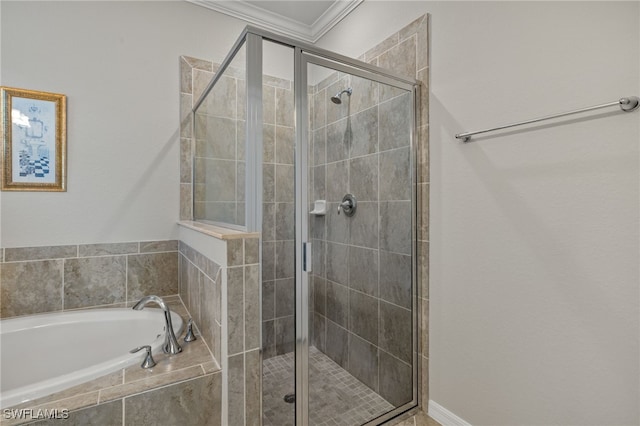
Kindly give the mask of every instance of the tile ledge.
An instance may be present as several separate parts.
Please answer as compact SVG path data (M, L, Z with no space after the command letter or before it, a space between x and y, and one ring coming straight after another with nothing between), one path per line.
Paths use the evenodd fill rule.
M186 228L191 229L216 238L222 240L226 240L248 238L258 238L261 234L257 232L249 232L236 230L219 226L217 226L200 222L190 221L177 221L178 225Z

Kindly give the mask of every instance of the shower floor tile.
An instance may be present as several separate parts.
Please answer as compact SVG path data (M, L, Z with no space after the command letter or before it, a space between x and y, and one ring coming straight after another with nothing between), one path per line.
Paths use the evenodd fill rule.
M310 347L309 380L310 404L309 408L310 424L316 426L332 425L351 426L360 425L394 408L391 404L346 371L324 354L314 347ZM294 404L284 402L284 395L294 392L294 352L268 359L263 362L263 426L291 426L295 424Z

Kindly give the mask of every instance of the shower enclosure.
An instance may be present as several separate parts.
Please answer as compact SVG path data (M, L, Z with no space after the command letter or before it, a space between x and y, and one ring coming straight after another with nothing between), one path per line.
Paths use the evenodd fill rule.
M418 81L384 69L247 26L194 107L193 219L261 234L262 363L262 419L263 425L380 424L418 405L416 246L416 145ZM246 423L259 424L259 419L247 419ZM228 353L243 349L228 347Z

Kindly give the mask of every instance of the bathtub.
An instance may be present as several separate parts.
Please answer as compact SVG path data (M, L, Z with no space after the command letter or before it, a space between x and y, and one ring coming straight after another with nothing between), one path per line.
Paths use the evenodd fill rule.
M140 311L122 308L111 308L55 313L8 319L0 321L0 409L48 395L143 361L145 354L144 350L134 354L128 353L132 348L150 344L154 353L159 353L164 340L165 319L162 310L148 307ZM176 336L182 331L183 319L172 311L172 321Z

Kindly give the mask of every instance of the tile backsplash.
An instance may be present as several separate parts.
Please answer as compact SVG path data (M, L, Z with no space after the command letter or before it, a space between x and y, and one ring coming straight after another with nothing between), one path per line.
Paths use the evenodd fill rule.
M106 305L116 305L137 300L146 295L152 294L163 296L178 294L178 240L153 241L10 248L3 248L0 266L0 317L2 318Z

